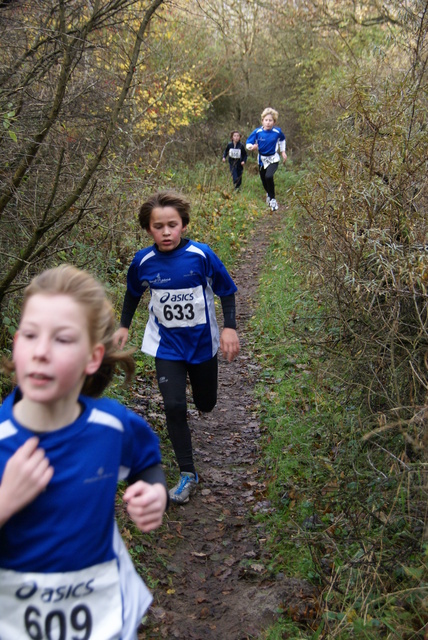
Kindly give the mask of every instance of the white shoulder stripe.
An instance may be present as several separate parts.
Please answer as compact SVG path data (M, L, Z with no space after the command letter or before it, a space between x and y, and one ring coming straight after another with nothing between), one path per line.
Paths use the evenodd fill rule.
M199 248L194 246L195 245L190 245L186 250L186 251L193 252L197 254L202 255L202 257L206 258L206 254Z
M111 414L97 409L93 409L88 419L88 422L96 423L104 425L118 430L123 432L124 428L122 422L117 418Z
M2 440L13 435L17 433L17 429L10 420L3 421L5 422L0 423L0 440Z
M155 253L156 252L152 251L147 254L147 255L143 257L139 264L139 266L145 262L147 260L155 255Z

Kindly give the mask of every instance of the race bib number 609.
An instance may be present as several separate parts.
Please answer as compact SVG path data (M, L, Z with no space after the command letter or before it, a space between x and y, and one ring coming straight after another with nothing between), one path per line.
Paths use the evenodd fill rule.
M116 560L75 572L45 574L35 573L23 573L7 570L0 570L0 640L104 640L118 640L121 634L122 624L122 606L117 565Z

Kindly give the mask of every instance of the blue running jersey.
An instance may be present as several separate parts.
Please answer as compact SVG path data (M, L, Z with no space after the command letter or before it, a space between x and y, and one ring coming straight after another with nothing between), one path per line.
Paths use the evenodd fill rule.
M285 151L286 145L285 135L279 127L274 126L271 130L266 130L261 127L254 130L246 140L246 146L258 143L258 161L260 166L262 166L262 157L276 156L278 150L282 152ZM279 156L275 161L279 161Z
M52 572L73 571L114 559L113 538L115 498L118 480L130 477L153 465L159 464L161 459L158 438L143 418L110 399L95 399L84 396L78 398L84 411L74 423L56 431L36 434L20 425L15 421L12 411L17 389L4 402L0 410L0 479L8 460L28 438L37 435L54 471L54 475L47 487L33 502L12 517L0 530L0 567L20 571Z
M160 463L159 440L145 420L113 400L79 397L83 412L75 422L54 432L36 433L54 471L54 475L44 491L32 502L10 518L0 529L0 639L11 640L39 637L59 637L69 640L84 635L92 640L135 640L137 627L153 598L134 567L115 523L115 498L118 480L127 478ZM0 478L9 459L23 443L35 434L15 421L12 407L19 391L15 390L5 401L0 409Z
M220 297L229 296L236 292L237 288L221 261L208 245L189 240L184 246L170 252L161 252L154 246L140 250L136 254L128 270L127 287L132 296L140 297L146 289L150 288L149 318L145 331L141 351L158 358L169 360L182 360L192 364L198 364L214 357L219 347L219 331L215 315L214 294Z

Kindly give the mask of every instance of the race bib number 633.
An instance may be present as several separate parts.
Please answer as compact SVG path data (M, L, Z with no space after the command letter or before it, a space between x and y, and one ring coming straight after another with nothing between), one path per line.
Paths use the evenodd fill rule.
M117 565L116 560L75 572L45 574L35 573L23 573L7 570L0 570L0 640L118 640L121 634L122 624L122 606Z
M202 285L193 288L174 290L167 290L153 289L151 296L151 305L154 313L160 324L170 328L190 327L206 323L205 302Z

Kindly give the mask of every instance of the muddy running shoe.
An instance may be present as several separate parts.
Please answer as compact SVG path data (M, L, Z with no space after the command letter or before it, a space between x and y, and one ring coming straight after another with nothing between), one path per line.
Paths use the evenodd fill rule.
M266 194L266 204L269 205L270 203L270 198L268 194Z
M195 493L197 487L198 481L198 476L190 472L181 472L179 481L169 492L169 496L171 501L177 504L183 504L188 502L191 495Z
M272 198L269 203L270 205L271 211L277 211L278 209L278 204L276 200L277 199Z

